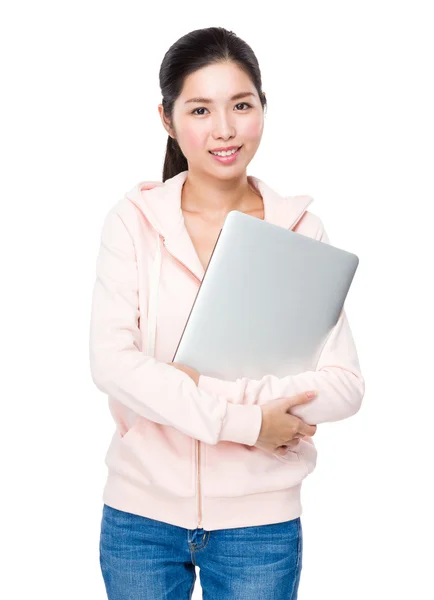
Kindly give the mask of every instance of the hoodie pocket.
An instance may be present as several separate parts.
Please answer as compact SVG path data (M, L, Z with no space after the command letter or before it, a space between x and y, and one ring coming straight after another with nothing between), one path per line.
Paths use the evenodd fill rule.
M121 429L119 429L119 435L122 441L125 443L131 435L135 432L137 432L143 430L146 423L145 419L141 417L137 417L133 425L129 428L125 430Z
M312 446L302 440L297 447L297 451L290 450L282 457L252 446L223 441L215 445L204 444L205 450L205 466L202 481L203 494L212 497L229 497L274 491L292 487L298 484L313 470L312 453L308 454L304 452L302 446L306 444Z
M312 441L305 440L301 439L297 445L292 449L288 449L285 455L273 454L276 458L284 463L292 462L293 458L290 454L295 454L300 462L305 466L305 477L311 473L315 469L317 457L317 451Z
M110 470L127 479L138 488L153 487L180 497L193 497L195 493L195 469L194 440L172 427L159 424L141 417L139 417L131 428L123 434L118 430L115 435L106 457L106 465Z

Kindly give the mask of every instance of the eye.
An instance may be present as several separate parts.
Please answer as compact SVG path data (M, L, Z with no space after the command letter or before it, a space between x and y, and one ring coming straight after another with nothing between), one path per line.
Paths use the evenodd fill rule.
M240 103L239 103L235 106L245 105L250 108L252 106L246 102L242 102Z
M198 108L197 108L192 111L191 114L197 114L196 111L201 110L207 110L206 108L202 107ZM201 116L200 114L199 116Z
M199 114L195 111L204 110L209 110L204 107L201 107L197 108L192 111L191 110L191 114L195 114L199 116L203 116L203 113ZM234 106L246 105L249 109L251 106L249 103L245 102L241 102Z

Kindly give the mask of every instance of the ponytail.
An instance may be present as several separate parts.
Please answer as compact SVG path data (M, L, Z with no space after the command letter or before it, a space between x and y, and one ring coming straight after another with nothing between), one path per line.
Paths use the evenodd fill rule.
M180 147L177 140L168 135L163 171L162 181L164 182L168 179L173 177L183 171L188 170L188 165L187 160Z

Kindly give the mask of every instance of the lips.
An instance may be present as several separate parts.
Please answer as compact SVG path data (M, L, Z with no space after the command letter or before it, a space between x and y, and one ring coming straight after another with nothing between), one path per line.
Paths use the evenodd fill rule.
M236 149L238 151L242 146L237 147L235 146L224 149L218 150L209 151L209 153L217 152L230 151Z
M222 165L231 165L237 162L238 158L239 157L241 152L242 146L240 146L237 150L228 155L224 155L224 156L216 154L214 154L210 151L209 151L214 161L219 163Z

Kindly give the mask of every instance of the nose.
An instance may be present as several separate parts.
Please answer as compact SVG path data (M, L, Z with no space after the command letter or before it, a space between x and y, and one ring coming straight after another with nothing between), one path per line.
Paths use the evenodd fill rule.
M231 138L235 136L235 129L232 122L232 115L229 115L224 111L214 113L212 133L214 139L222 139L226 140Z

